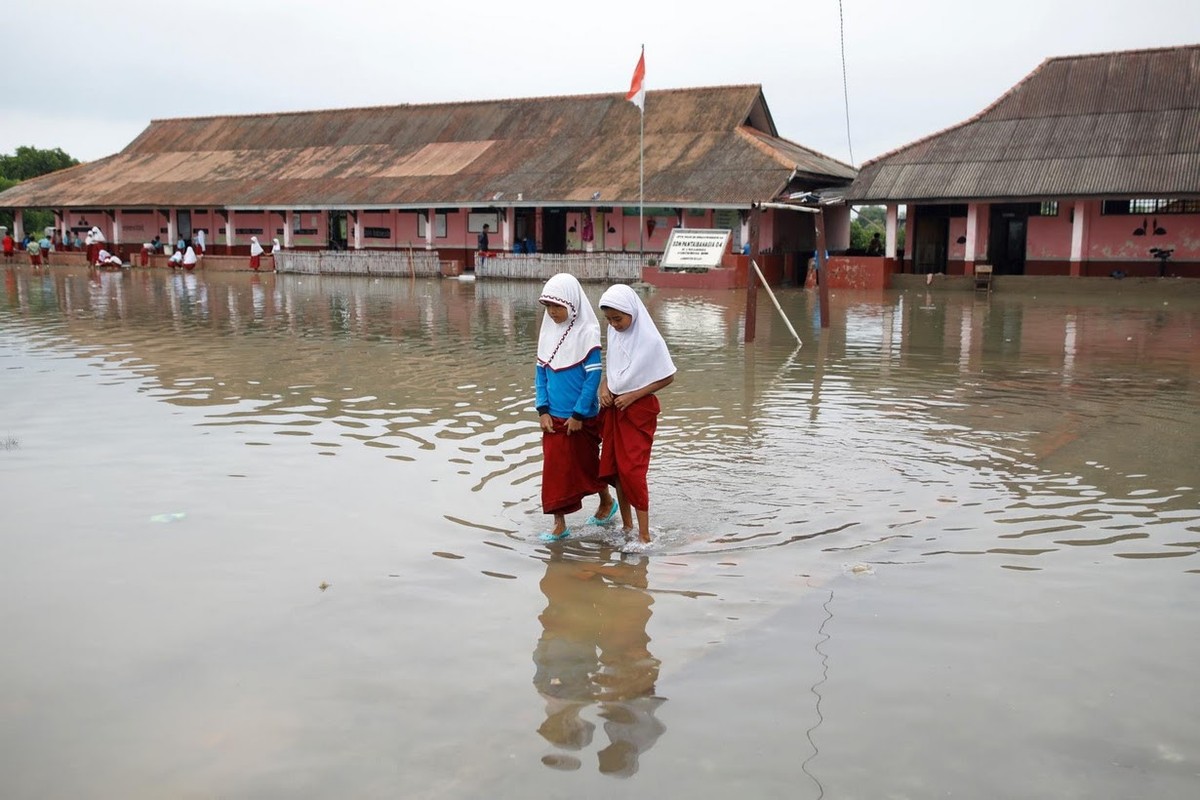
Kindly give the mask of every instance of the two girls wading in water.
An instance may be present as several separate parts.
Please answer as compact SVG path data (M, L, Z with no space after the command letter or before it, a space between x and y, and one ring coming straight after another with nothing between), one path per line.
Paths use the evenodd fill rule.
M552 542L571 535L564 516L581 508L584 495L599 494L599 505L587 525L609 525L620 510L624 531L633 531L635 515L640 541L650 542L647 473L660 405L655 393L671 383L676 370L664 341L637 294L629 286L615 285L605 292L599 304L608 324L608 373L602 377L599 324L576 278L564 273L550 278L538 300L546 309L539 336L535 382L536 404L543 436L543 511L554 516L554 528L541 537ZM616 488L615 500L608 486Z

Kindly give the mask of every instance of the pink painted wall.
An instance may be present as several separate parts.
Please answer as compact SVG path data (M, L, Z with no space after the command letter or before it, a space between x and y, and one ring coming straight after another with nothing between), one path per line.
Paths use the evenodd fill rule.
M1026 260L1070 259L1072 224L1070 220L1069 203L1063 202L1060 206L1060 213L1056 216L1030 217L1027 221L1026 246Z
M1122 215L1103 216L1099 214L1099 208L1097 203L1096 213L1089 217L1089 228L1085 242L1085 251L1091 260L1132 261L1150 261L1149 249L1153 247L1164 248L1174 247L1173 261L1200 261L1200 214L1128 216ZM1148 230L1145 236L1134 236L1132 232L1143 224L1143 219L1149 220ZM1162 235L1152 235L1154 219L1167 232Z

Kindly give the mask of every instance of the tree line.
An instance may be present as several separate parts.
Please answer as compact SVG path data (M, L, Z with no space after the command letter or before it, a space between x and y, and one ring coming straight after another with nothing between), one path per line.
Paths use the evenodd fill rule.
M59 148L49 149L42 149L30 146L18 146L13 154L0 154L0 193L20 182L79 164L80 162ZM49 209L24 209L23 219L25 231L32 233L54 224L53 212ZM12 210L0 209L0 225L13 230L14 214Z

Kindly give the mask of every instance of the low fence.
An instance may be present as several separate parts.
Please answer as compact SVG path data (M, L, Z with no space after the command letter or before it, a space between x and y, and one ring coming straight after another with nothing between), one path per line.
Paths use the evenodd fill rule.
M440 260L437 250L388 251L295 251L285 250L277 258L276 268L279 273L415 277L456 276L463 270L459 262ZM476 278L534 280L545 280L557 273L566 272L575 275L580 281L609 282L632 282L641 280L643 257L637 254L611 253L531 254L497 253L484 259L477 259L475 273Z
M436 251L425 250L403 251L297 251L285 250L277 256L276 270L281 273L384 276L405 277L434 277L442 274L442 264Z
M609 282L611 283L640 281L644 257L638 254L614 253L526 254L497 253L477 262L475 272L477 278L491 278L537 280L543 281L558 273L570 273L582 281Z

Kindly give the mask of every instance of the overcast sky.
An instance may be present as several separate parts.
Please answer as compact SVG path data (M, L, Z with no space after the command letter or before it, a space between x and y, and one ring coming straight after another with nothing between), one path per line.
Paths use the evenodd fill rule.
M559 0L401 2L386 0L211 0L197 4L139 0L7 4L0 26L4 32L5 88L0 94L0 152L11 153L17 146L60 147L76 158L90 160L120 151L154 119L163 118L626 91L642 44L646 47L648 89L760 83L781 136L855 165L967 118L989 104L1049 56L1200 43L1199 0L1006 0L984 3L973 0L842 0L851 139L847 138L837 0L570 2Z

